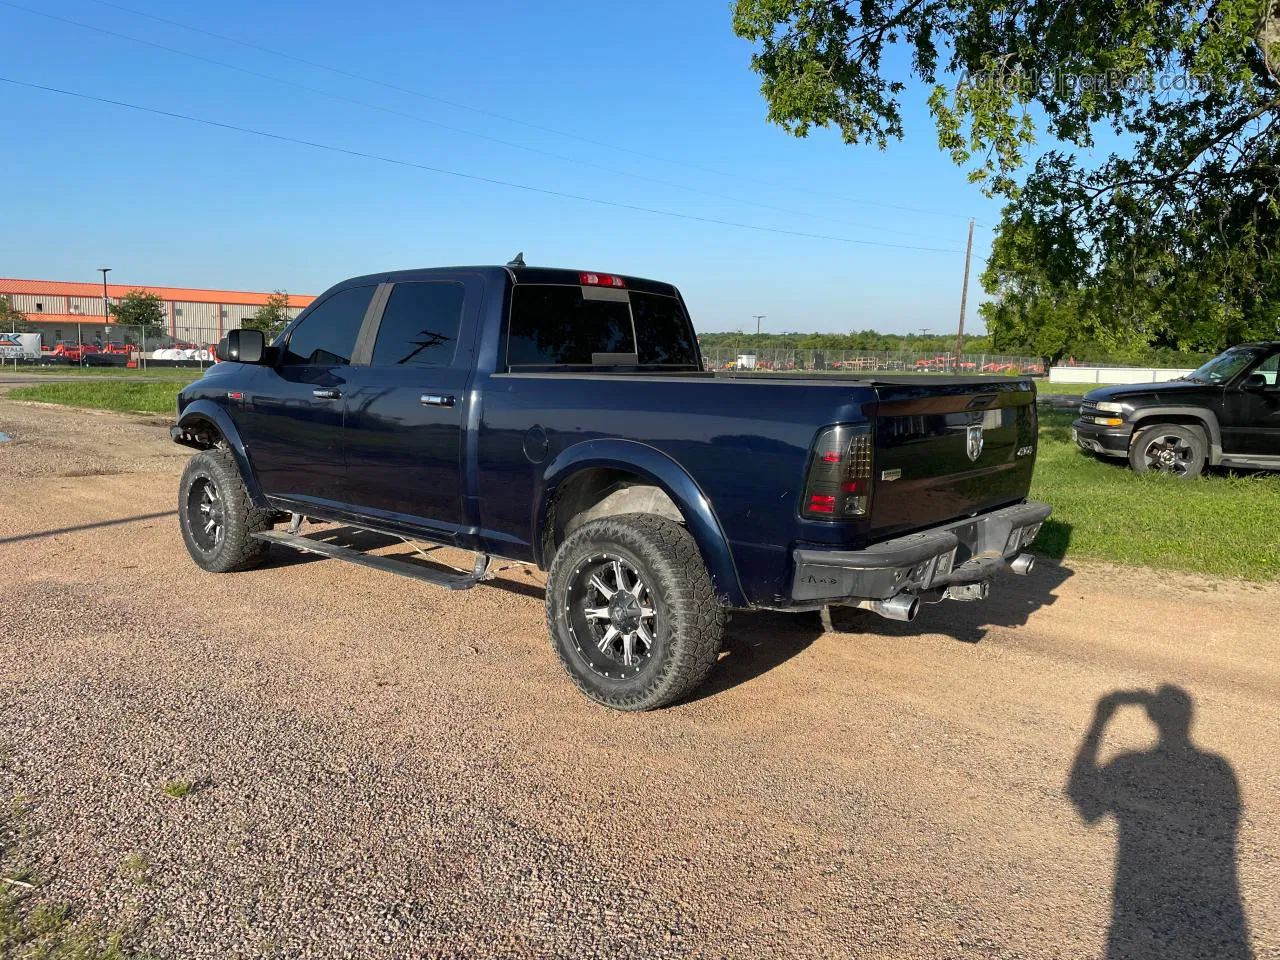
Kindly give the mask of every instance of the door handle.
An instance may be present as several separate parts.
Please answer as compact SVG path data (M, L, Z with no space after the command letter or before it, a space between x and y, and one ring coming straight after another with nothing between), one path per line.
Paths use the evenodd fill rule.
M452 407L455 403L455 397L451 395L423 394L420 398L420 404L425 405Z
M318 399L329 400L333 400L340 399L342 395L339 390L332 388L317 388L313 390L313 396Z

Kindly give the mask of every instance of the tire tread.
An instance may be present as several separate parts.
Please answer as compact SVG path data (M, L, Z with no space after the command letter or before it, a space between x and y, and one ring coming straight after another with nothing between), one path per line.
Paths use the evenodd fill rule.
M567 673L588 698L614 709L636 711L657 709L684 700L702 685L719 657L725 621L725 608L715 595L714 583L694 539L684 527L669 520L648 514L625 514L592 521L575 530L556 553L549 572L546 599L546 618L552 645ZM673 645L672 654L665 659L664 669L650 677L641 689L625 693L607 694L585 682L569 660L567 640L560 636L556 584L578 558L584 544L615 541L640 554L655 552L660 562L654 572L673 621L667 631Z

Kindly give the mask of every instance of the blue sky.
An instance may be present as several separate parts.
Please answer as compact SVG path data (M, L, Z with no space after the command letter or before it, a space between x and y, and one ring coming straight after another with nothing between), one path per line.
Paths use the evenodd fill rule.
M669 280L682 287L700 331L754 328L751 314L765 314L767 330L953 330L957 317L967 216L994 226L1000 210L939 152L921 95L906 101L907 140L884 151L843 145L832 131L797 140L767 123L748 44L734 37L726 2L409 4L227 2L201 5L122 0L123 5L515 120L522 124L361 81L156 22L91 0L21 0L31 8L289 81L302 89L0 5L4 76L542 189L788 231L952 250L944 253L805 238L655 215L456 178L0 84L7 148L0 152L0 182L8 227L0 240L0 276L95 280L97 266L111 266L117 282L317 293L346 276L412 266L502 262L521 249L530 263L617 271ZM976 230L971 306L992 231ZM313 91L375 104L382 112Z

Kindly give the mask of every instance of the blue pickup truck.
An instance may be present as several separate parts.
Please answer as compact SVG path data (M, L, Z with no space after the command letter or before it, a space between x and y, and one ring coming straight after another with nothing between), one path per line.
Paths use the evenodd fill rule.
M258 564L272 543L403 573L459 590L486 580L492 556L533 563L548 571L545 609L553 646L571 678L587 696L614 709L649 710L684 699L702 683L717 660L727 611L738 607L802 611L843 604L910 621L923 601L982 599L999 571L1030 572L1029 546L1050 508L1026 499L1038 444L1034 386L1024 379L729 375L705 372L684 300L673 285L630 276L527 266L520 257L508 265L411 270L352 278L326 291L268 346L258 331L232 330L219 346L220 363L180 393L173 439L198 450L181 477L178 517L190 556L205 571L228 572ZM302 531L310 519L476 552L474 568L451 574L357 550Z

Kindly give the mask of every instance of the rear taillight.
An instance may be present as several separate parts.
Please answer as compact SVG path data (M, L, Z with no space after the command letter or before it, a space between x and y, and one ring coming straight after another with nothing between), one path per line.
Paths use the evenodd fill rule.
M818 436L810 458L801 506L802 516L813 519L834 520L858 518L867 515L872 474L872 440L867 426L837 426L824 429Z

